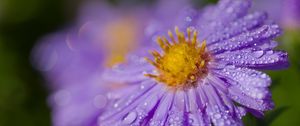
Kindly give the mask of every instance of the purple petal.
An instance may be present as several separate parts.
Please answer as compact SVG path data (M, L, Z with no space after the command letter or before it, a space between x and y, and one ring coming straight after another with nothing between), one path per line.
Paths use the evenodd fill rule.
M201 89L200 91L204 92L205 96L209 99L208 102L206 111L211 120L214 125L227 125L225 126L238 125L236 126L242 125L242 122L240 118L238 118L238 116L235 110L234 111L235 106L234 105L228 98L229 97L220 97L224 95L225 94L219 94L218 92L212 85L208 84L205 84L200 87Z
M77 87L75 83L74 86L61 89L56 91L51 95L50 100L53 112L53 125L57 126L76 125L95 125L97 120L96 118L103 110L106 106L108 102L108 99L104 96L105 90L102 89L102 85L97 82L99 81L93 82L94 81L90 82L85 83L84 88L78 85Z
M267 88L270 84L270 79L266 74L253 70L245 68L240 68L232 66L227 66L229 67L226 67L222 70L215 70L216 76L222 80L224 81L219 81L219 83L223 83L225 85L226 83L230 84L227 95L234 100L239 103L247 107L254 109L260 110L262 111L271 109L273 107L273 103L271 101L271 95L268 89Z
M258 71L246 68L242 68L231 66L227 66L222 69L218 70L214 70L214 72L223 77L226 77L231 79L241 84L246 87L250 86L253 87L266 87L270 86L271 82L271 81L270 77L266 74Z
M212 44L213 45L208 45L208 50L212 52L210 53L216 54L221 53L225 51L232 51L238 49L244 48L249 46L253 46L256 42L257 43L263 42L267 40L273 39L279 35L281 31L278 25L272 24L274 25L265 25L252 31L246 32L237 36L231 38L231 39L216 43Z
M212 7L205 9L201 17L199 18L198 27L200 30L201 31L206 31L202 33L205 39L209 34L213 33L219 29L221 29L230 22L235 20L246 15L250 6L250 4L249 0L222 0L214 7Z
M177 90L179 91L174 91L174 95L175 94L173 102L169 112L168 111L168 116L167 121L165 125L187 125L189 124L188 119L189 121L188 115L188 111L187 113L186 107L188 103L188 102L185 91L181 91Z
M128 59L127 57L127 62L125 63L114 66L112 69L106 69L104 73L103 71L103 78L106 78L104 79L109 80L117 82L123 82L129 83L142 81L146 79L148 79L148 77L144 76L144 74L152 72L154 67L145 60L145 57L136 56L130 55Z
M234 36L252 29L263 24L266 19L267 18L266 13L256 12L247 15L229 24L221 30L215 32L208 36L206 40L209 44L224 40Z
M161 100L158 107L155 111L154 114L149 123L150 126L152 126L165 125L167 120L166 120L168 116L168 113L172 104L174 96L174 94L172 93L167 93Z
M256 46L260 49L265 50L269 49L273 49L278 46L278 43L276 41L270 40L271 41L267 41L262 43Z
M143 88L138 85L135 85L139 87L138 88L134 87L131 88L131 91L136 92L128 95L127 96L128 92L124 92L123 96L121 98L114 102L112 102L112 107L106 109L110 110L108 111L101 116L99 123L104 126L113 125L124 125L135 124L139 125L148 121L149 121L148 116L151 116L151 112L159 101L159 98L161 98L163 94L165 89L163 88L159 85L155 84L155 87L151 84L144 84ZM130 112L134 112L135 118L133 116Z
M256 49L252 48L248 48L246 49L240 50L229 52L229 51L215 56L216 59L221 61L218 62L224 62L230 65L232 65L244 67L259 69L274 69L287 68L288 66L288 58L287 53L282 51L264 50Z

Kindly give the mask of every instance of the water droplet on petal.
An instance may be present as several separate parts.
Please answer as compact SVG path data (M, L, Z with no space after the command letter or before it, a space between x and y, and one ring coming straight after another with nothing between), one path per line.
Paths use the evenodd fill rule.
M191 117L189 120L189 124L192 124L194 121Z
M268 53L266 54L271 54L275 53L271 50L266 52Z
M118 103L116 103L112 106L115 108L117 108L119 106Z
M263 57L264 51L260 50L262 51L257 51L253 52L253 53L256 58L260 58L262 55Z
M261 74L261 78L267 78L267 75L265 74Z
M127 124L131 124L132 123L136 120L137 116L137 113L135 112L132 112L128 113L126 117L123 119L123 123Z

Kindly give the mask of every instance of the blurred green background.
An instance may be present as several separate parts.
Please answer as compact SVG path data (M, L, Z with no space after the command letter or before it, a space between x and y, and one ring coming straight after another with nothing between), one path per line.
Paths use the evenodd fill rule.
M0 0L0 126L46 126L51 125L50 110L47 104L47 98L48 92L45 86L43 85L44 81L42 77L32 66L30 62L30 54L33 47L38 39L47 34L58 30L68 24L74 22L77 9L81 1L79 0L19 0ZM272 75L273 83L271 89L273 93L273 98L276 105L276 109L267 113L265 119L256 119L251 116L247 116L244 120L246 124L250 126L254 125L291 126L296 126L300 124L300 64L300 32L296 29L286 29L285 35L278 39L281 41L279 49L283 49L289 51L291 65L290 69L273 72L268 72ZM205 2L214 2L217 0L205 0ZM118 3L118 0L111 0L112 3ZM195 4L200 2L195 1Z
M41 76L32 66L30 62L30 54L33 46L39 38L48 33L53 32L64 26L68 22L72 21L76 12L75 9L78 4L75 0L17 0L0 0L0 126L45 126L50 125L50 111L47 105L46 97L48 93L43 83L44 82Z

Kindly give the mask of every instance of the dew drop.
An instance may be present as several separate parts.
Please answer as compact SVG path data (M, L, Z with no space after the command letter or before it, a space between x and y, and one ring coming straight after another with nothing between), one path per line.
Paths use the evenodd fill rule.
M127 124L131 124L132 123L136 120L137 116L137 113L135 112L132 112L128 113L126 117L123 119L123 123Z
M262 78L267 78L267 75L266 74L262 74L261 77Z
M256 96L258 99L262 99L264 96L264 94L262 93L257 93Z
M142 90L146 87L142 84L141 86L140 86L141 91Z
M259 58L263 56L264 52L265 51L260 50L262 51L257 51L253 52L253 53L256 58Z
M194 121L191 117L188 122L189 122L191 125Z
M267 51L267 54L273 54L273 52L274 51L271 50Z
M145 101L144 106L147 106L148 104L148 102L146 102Z
M115 108L117 108L119 106L116 102L113 106Z

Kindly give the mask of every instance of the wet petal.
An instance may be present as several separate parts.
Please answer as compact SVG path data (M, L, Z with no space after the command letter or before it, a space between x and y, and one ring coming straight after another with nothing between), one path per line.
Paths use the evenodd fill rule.
M206 111L211 120L211 122L215 125L223 125L230 126L234 125L238 126L242 125L241 117L240 119L238 115L238 114L235 110L236 108L229 98L227 97L221 97L225 95L221 93L223 92L218 92L216 88L215 88L210 84L205 85L201 86L201 91L204 92L205 96L209 99Z
M259 12L255 12L247 15L235 21L230 23L222 29L215 32L210 35L206 38L207 43L209 44L224 40L229 38L247 31L257 27L263 24L266 19L267 18L266 13Z
M202 15L201 17L200 15L199 22L196 24L200 25L197 27L201 30L199 31L205 31L202 35L205 39L209 34L213 33L219 29L221 29L230 22L235 20L246 15L250 6L250 1L248 0L240 0L236 1L232 0L222 0L215 6L211 6L205 9Z
M153 66L146 61L144 57L136 56L131 56L128 60L128 62L126 63L120 64L115 66L111 69L106 69L102 76L105 80L110 80L116 82L128 83L144 81L143 80L148 79L148 77L144 76L144 74L153 72Z
M216 70L213 71L218 74L218 76L226 77L237 82L238 83L230 83L230 85L242 84L242 86L247 87L268 87L271 83L271 78L266 74L265 73L250 69L246 68L242 68L229 65L222 69Z
M207 126L211 123L210 122L208 115L206 115L205 109L206 107L204 105L204 101L201 101L201 100L198 93L195 89L190 89L188 92L188 106L187 108L189 113L188 114L188 124L194 126L200 125Z
M160 98L163 96L164 92L162 87L158 85L154 86L154 87L148 84L148 88L146 87L142 89L132 89L135 93L129 95L125 95L118 100L114 101L111 106L110 108L106 108L110 110L105 113L100 117L99 124L104 126L119 125L127 125L134 124L139 125L146 121L147 123L147 121L146 117L151 116L151 112L153 108L155 108L156 104L159 103Z
M231 51L244 48L249 46L253 46L257 43L261 43L266 41L269 40L273 39L279 35L281 31L278 25L274 24L272 25L263 25L263 26L251 31L246 32L237 36L231 38L227 40L212 44L213 45L208 45L208 49L211 53L216 54L221 53L227 51Z
M230 51L220 54L215 56L216 59L220 59L219 63L220 62L224 62L229 64L230 65L234 65L244 67L260 69L277 69L284 68L288 67L288 57L286 52L280 51L274 51L269 49L267 50L256 49L252 48L248 48L248 49L239 50L230 52Z
M271 101L271 95L268 89L267 88L270 84L270 78L265 74L264 73L249 69L245 68L240 68L232 66L228 66L221 70L215 70L215 74L219 79L218 83L229 84L230 84L230 87L228 87L228 91L227 95L235 101L247 107L254 109L260 110L262 111L271 109L273 107L273 103Z
M150 120L149 125L152 126L164 126L166 122L168 115L169 110L170 112L170 108L171 106L173 101L174 95L173 93L167 93L161 100L161 101L158 107L155 111L152 118Z
M187 119L185 113L186 115L186 111L185 109L187 101L186 100L185 96L185 92L181 91L176 91L172 105L168 113L168 116L167 121L165 125L172 125L177 126L178 124L178 126L186 124Z

